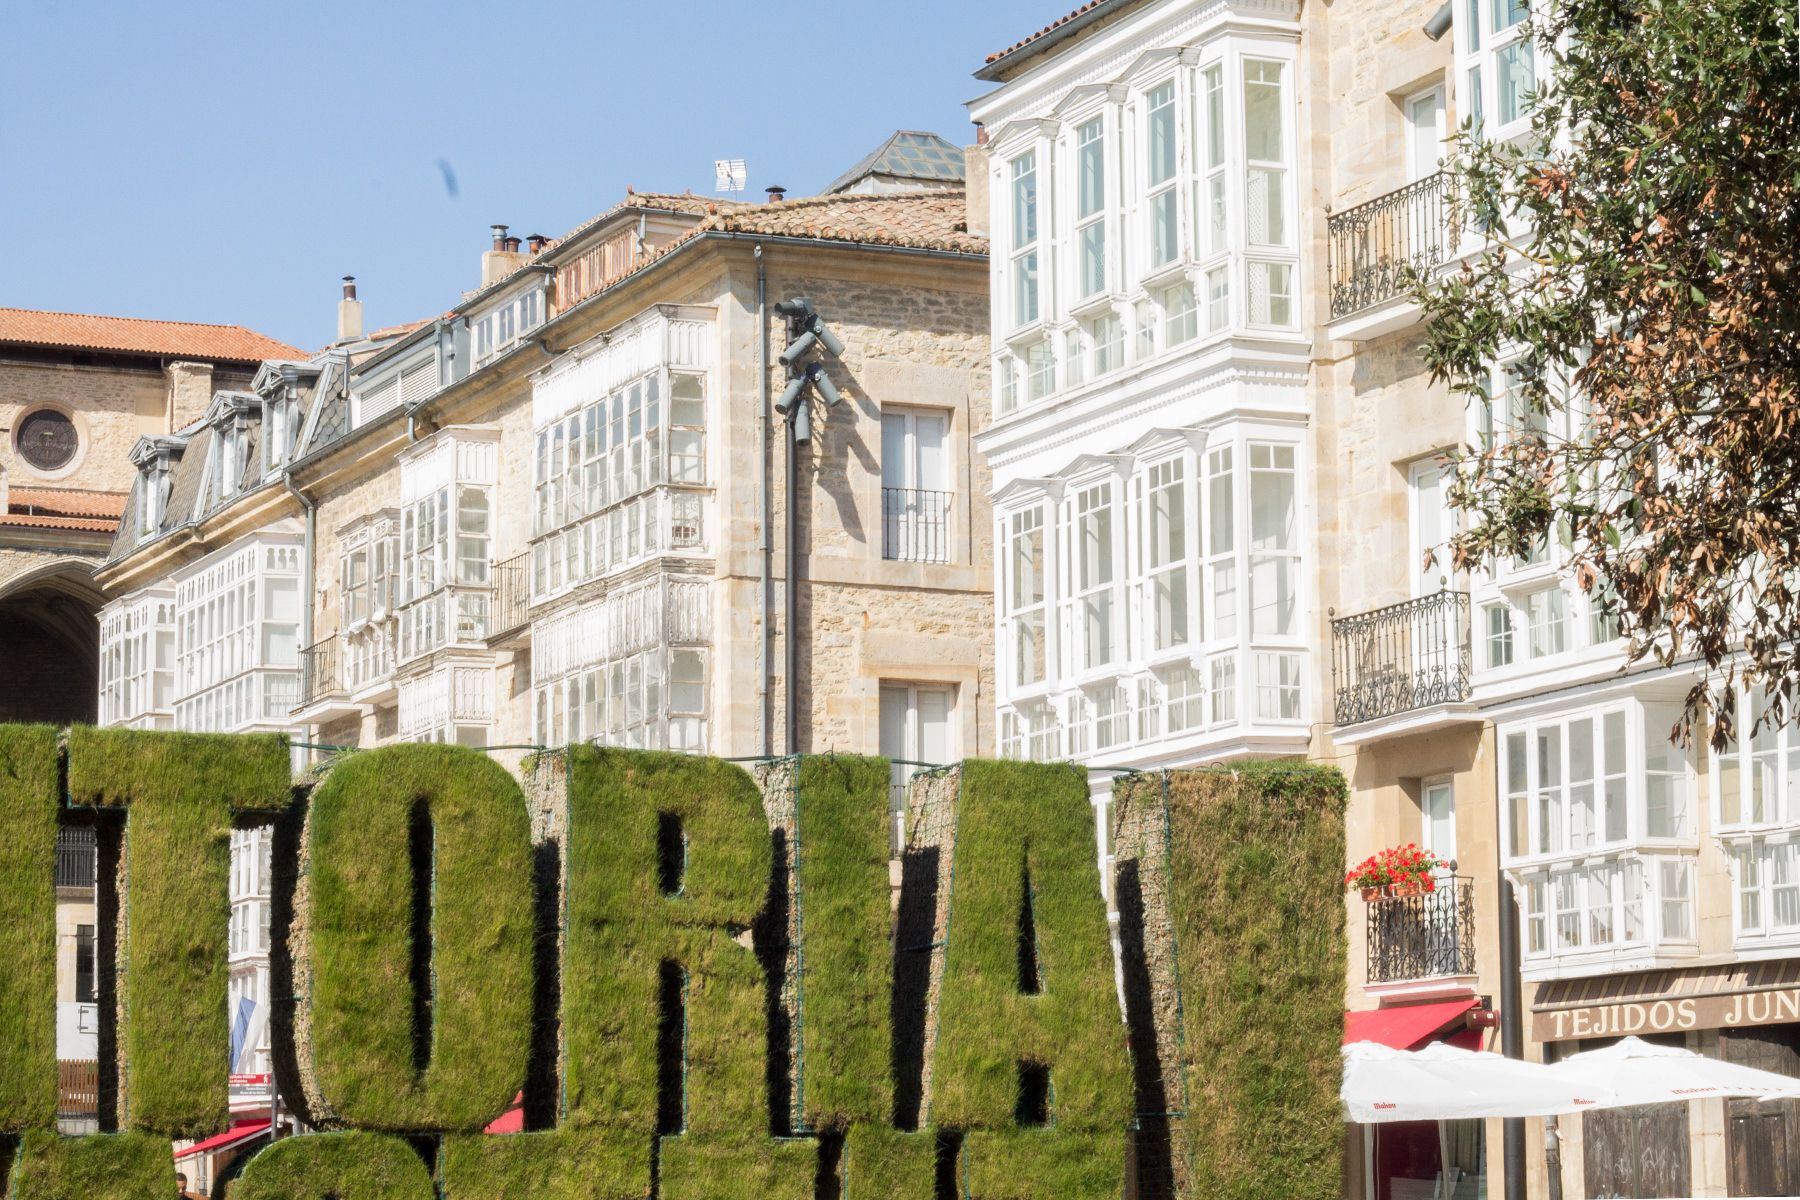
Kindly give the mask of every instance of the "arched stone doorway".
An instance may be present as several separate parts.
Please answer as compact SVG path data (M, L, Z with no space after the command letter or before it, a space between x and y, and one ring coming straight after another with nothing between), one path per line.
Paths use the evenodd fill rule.
M61 559L0 582L0 722L37 722L61 725L95 722L97 712L99 649L97 614L105 598L92 577L96 563L78 559Z

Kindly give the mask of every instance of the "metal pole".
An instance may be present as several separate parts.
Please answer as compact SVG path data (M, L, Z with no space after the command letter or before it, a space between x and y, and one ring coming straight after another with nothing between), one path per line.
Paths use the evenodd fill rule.
M1523 1058L1523 1040L1517 909L1511 883L1502 872L1498 879L1500 957L1501 963L1500 1004L1502 1053L1507 1057ZM1503 1123L1503 1200L1525 1200L1525 1127L1522 1118L1506 1118ZM1551 1200L1560 1200L1560 1173L1552 1163L1550 1167Z
M760 399L756 422L757 442L757 486L761 517L759 524L759 602L761 614L758 653L758 702L757 731L761 755L771 756L773 742L770 677L772 600L771 593L771 531L772 503L770 490L768 432L771 400L769 374L769 338L766 309L766 271L762 245L758 243L752 247L756 264L757 312L759 352Z
M802 396L788 414L784 445L786 476L786 525L784 555L785 615L784 639L786 688L786 754L799 753L798 737L799 725L798 677L799 673L797 550L798 532L798 460L793 433L795 415L807 400Z

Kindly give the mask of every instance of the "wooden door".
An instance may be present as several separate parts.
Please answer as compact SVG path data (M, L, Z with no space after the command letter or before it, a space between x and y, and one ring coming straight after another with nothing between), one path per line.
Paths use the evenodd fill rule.
M1620 1196L1643 1200L1660 1197L1683 1197L1692 1195L1687 1102L1607 1110L1582 1114L1585 1195L1592 1196Z
M1728 1195L1766 1197L1800 1195L1800 1100L1763 1103L1752 1100L1727 1101ZM1800 1076L1800 1030L1792 1026L1772 1026L1727 1032L1720 1035L1723 1059L1791 1076Z

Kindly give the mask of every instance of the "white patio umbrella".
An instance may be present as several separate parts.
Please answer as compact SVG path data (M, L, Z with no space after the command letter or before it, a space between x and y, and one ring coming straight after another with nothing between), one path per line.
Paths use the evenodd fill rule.
M1344 1075L1341 1092L1346 1119L1361 1123L1449 1120L1473 1118L1546 1116L1602 1106L1592 1080L1585 1077L1552 1075L1546 1066L1437 1042L1417 1051L1406 1051L1371 1042L1356 1042L1343 1046Z
M1606 1048L1576 1053L1545 1069L1573 1086L1588 1088L1603 1097L1593 1107L1615 1107L1721 1097L1772 1099L1800 1098L1800 1079L1712 1058L1685 1049L1648 1042L1636 1037L1627 1037Z

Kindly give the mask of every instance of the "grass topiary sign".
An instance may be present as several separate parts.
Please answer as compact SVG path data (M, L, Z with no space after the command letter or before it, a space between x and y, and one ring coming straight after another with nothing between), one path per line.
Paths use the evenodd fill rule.
M233 824L275 822L273 959L282 989L271 1032L279 1089L314 1132L265 1146L226 1188L228 1200L663 1200L1112 1199L1124 1189L1128 1141L1144 1119L1144 1051L1172 1047L1167 1072L1230 1117L1231 1141L1263 1128L1308 1147L1294 1196L1325 1176L1306 1139L1337 1135L1335 1084L1317 1069L1314 1014L1342 1000L1341 924L1304 932L1292 975L1325 997L1290 1022L1227 974L1184 985L1171 968L1178 953L1267 953L1280 924L1196 930L1170 911L1218 903L1216 873L1262 868L1218 859L1198 826L1220 821L1237 847L1290 877L1267 897L1278 912L1332 890L1341 874L1314 784L1293 792L1288 820L1263 812L1254 780L1224 800L1179 781L1125 792L1134 903L1172 929L1165 961L1125 970L1149 981L1131 1026L1120 1011L1088 779L1070 766L973 761L914 778L904 855L889 861L890 766L884 759L810 755L742 767L711 758L583 746L537 757L519 781L476 750L405 744L343 755L322 777L294 783L282 739L0 726L0 1166L8 1200L134 1200L173 1192L169 1139L205 1136L226 1126L228 849ZM100 906L115 961L101 974L105 1024L101 1134L56 1135L54 841L59 820L96 823L106 872ZM1233 1172L1269 1166L1210 1158L1198 1133L1179 1142L1182 1184L1242 1196ZM1233 1091L1202 1072L1259 1022L1276 1022L1253 1046L1257 1079ZM523 1093L526 1132L481 1132ZM1230 1010L1212 1042L1193 1018L1196 1005ZM1190 829L1163 835L1149 870L1144 831Z

